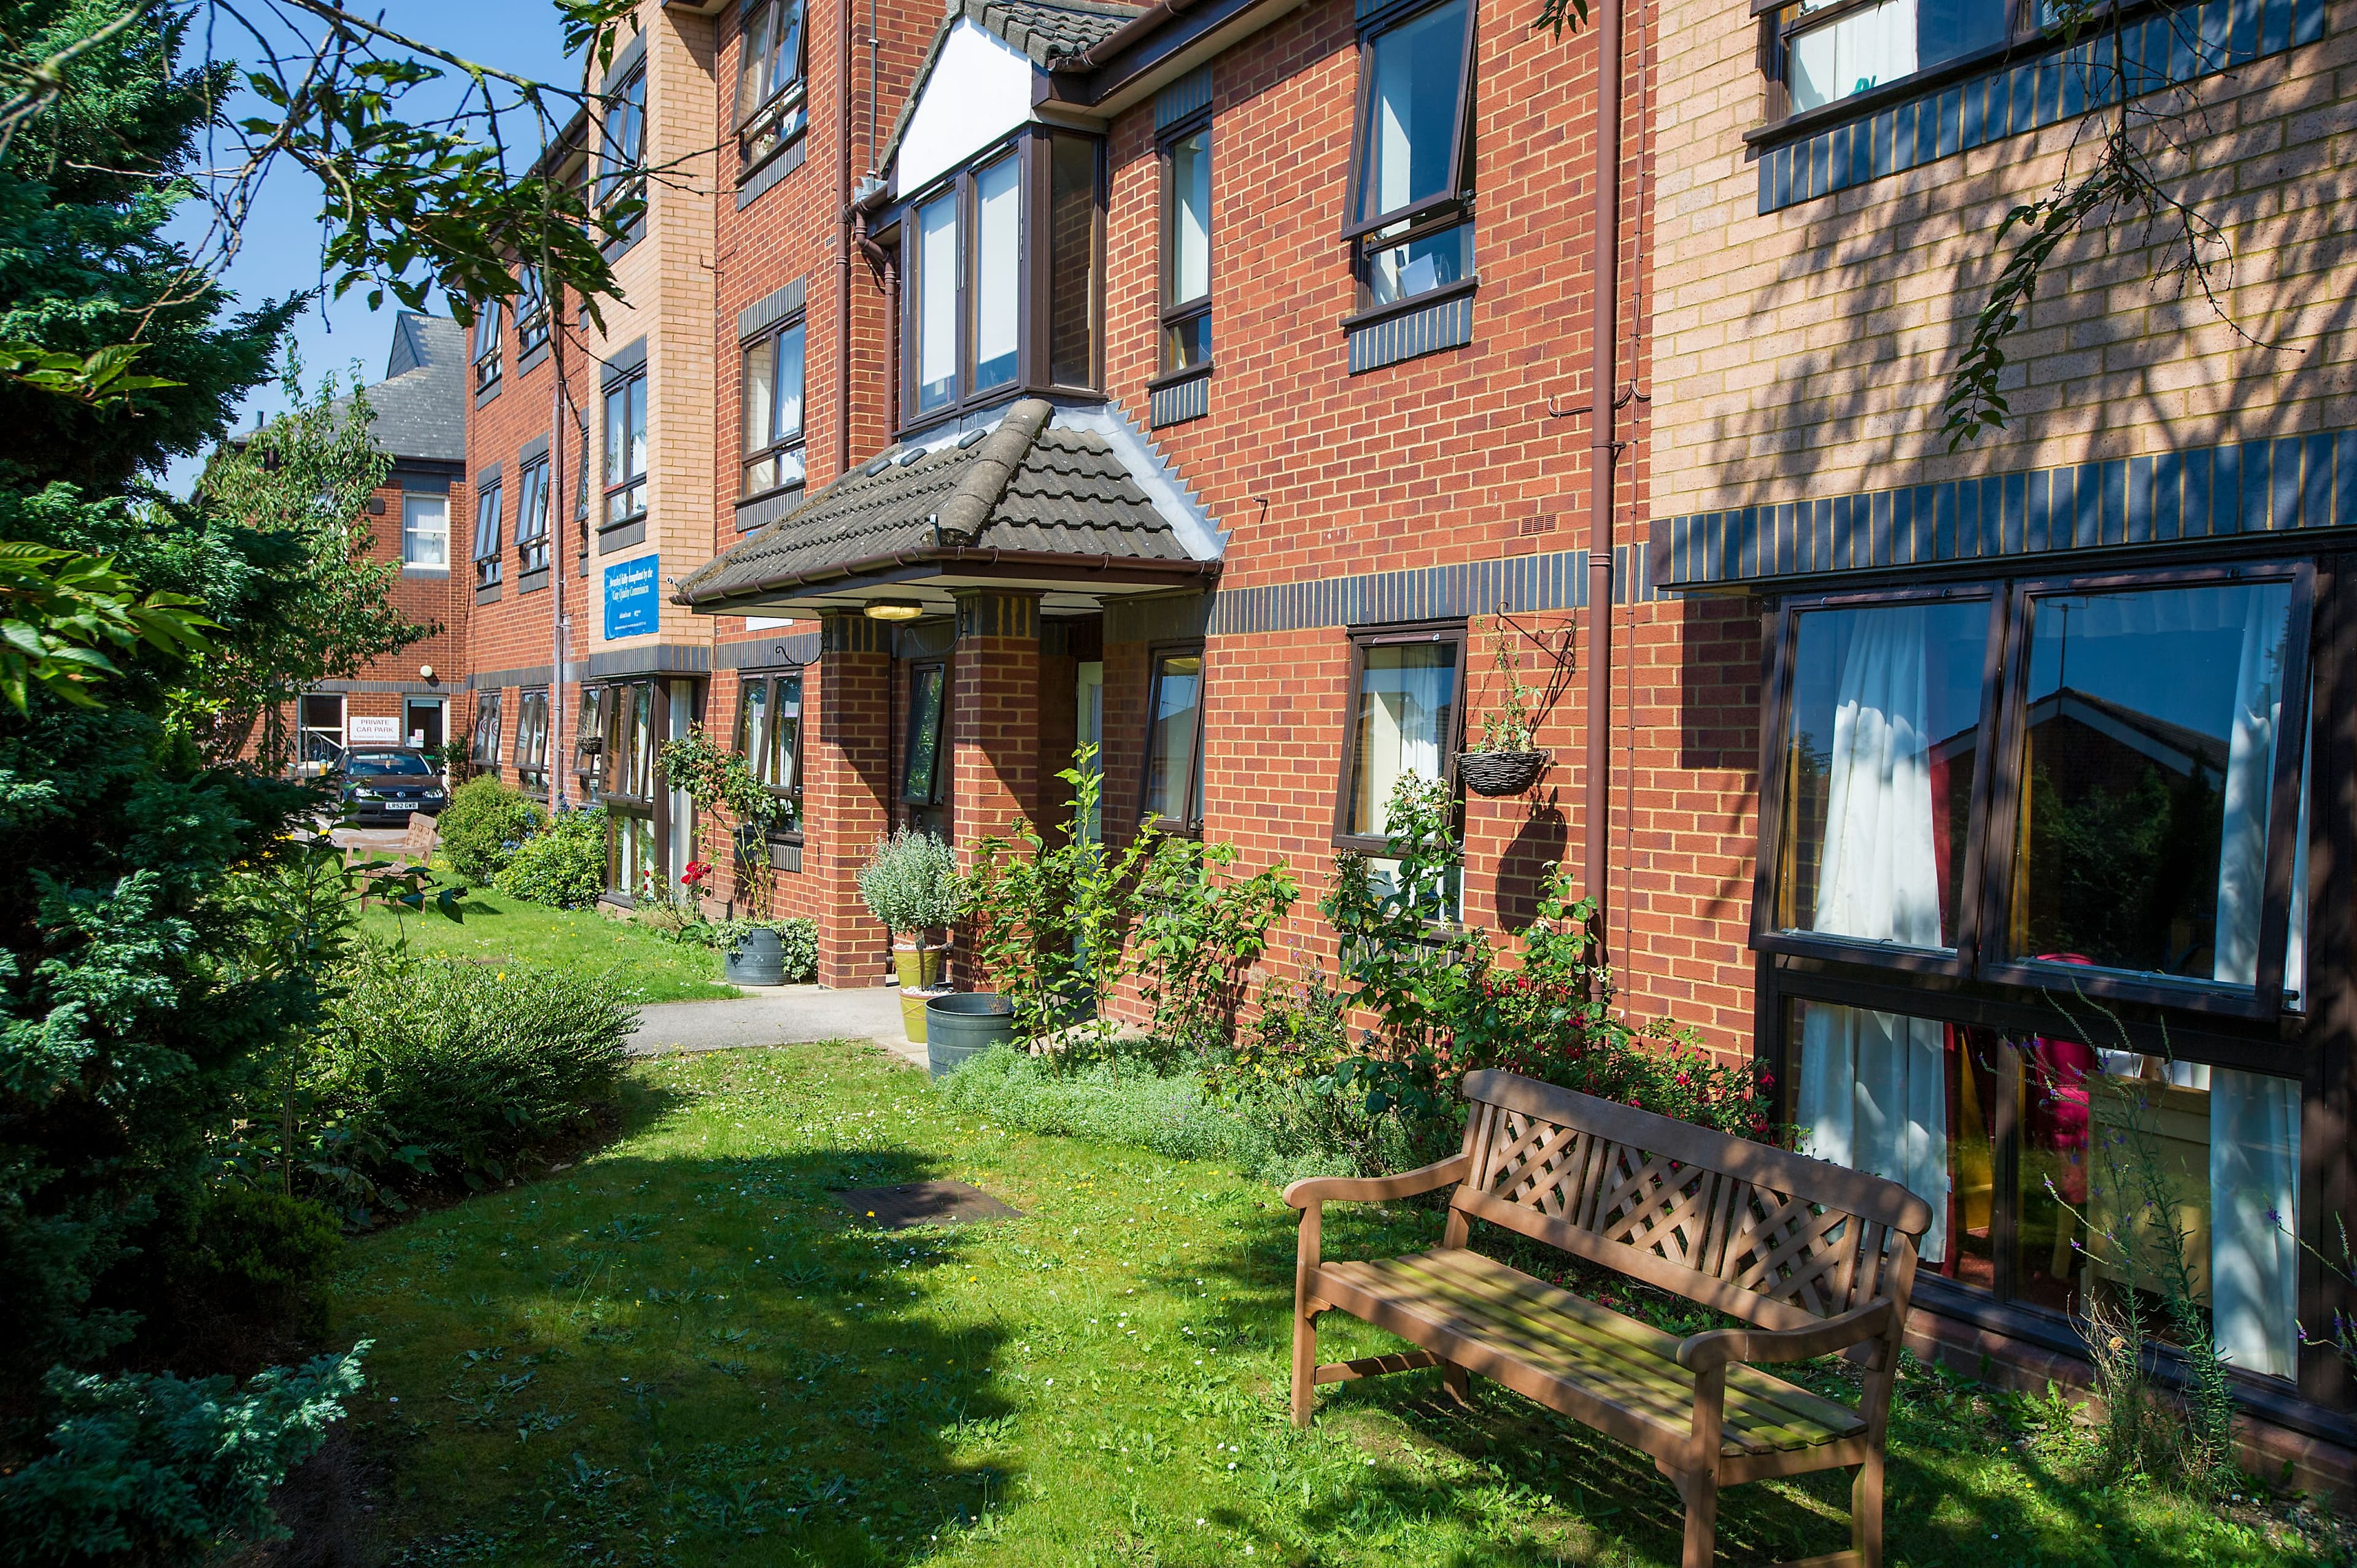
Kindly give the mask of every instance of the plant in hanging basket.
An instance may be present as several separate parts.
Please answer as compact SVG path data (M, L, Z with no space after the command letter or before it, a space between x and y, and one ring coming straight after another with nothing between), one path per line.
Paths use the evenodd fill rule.
M1530 788L1551 760L1551 752L1534 746L1536 693L1521 680L1515 647L1508 629L1493 622L1494 668L1503 688L1498 705L1483 715L1480 746L1458 755L1458 775L1474 793L1493 797L1521 793Z

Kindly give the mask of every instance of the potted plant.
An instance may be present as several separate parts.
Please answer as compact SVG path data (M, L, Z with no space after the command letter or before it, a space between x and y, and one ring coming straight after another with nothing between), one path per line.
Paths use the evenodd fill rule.
M892 934L896 973L902 989L904 1019L912 1043L926 1041L924 1003L942 982L947 929L957 918L965 893L952 847L938 836L903 827L888 839L879 839L857 875L858 886L866 908Z
M669 783L687 794L697 811L696 836L700 843L705 822L722 811L737 820L732 837L738 853L738 886L755 910L766 910L769 883L758 852L766 848L769 830L784 807L754 773L744 757L718 745L702 725L692 725L685 736L664 742L659 756ZM723 979L737 984L771 985L783 983L784 955L774 929L756 919L727 922L728 940L716 944L722 954ZM711 893L715 866L699 856L692 859L679 880L683 899L700 918L705 898Z
M1480 746L1458 753L1458 775L1473 792L1489 797L1520 794L1534 783L1550 760L1551 753L1534 745L1537 693L1524 684L1520 676L1512 628L1494 621L1495 671L1504 689L1498 706L1483 715Z

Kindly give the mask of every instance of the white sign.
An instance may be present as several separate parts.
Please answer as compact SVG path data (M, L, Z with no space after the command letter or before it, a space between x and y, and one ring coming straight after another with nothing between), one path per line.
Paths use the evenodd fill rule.
M400 719L393 716L368 716L353 715L348 721L348 738L351 744L399 744L401 737Z

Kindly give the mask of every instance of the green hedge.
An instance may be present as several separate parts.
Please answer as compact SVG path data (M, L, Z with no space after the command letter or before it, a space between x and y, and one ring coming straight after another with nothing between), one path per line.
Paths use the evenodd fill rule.
M491 884L514 854L546 821L540 805L494 777L485 776L469 780L455 791L436 822L439 848L459 875L478 884Z
M523 900L559 908L581 908L596 902L604 889L607 853L608 812L601 806L565 813L519 845L492 881L497 890Z

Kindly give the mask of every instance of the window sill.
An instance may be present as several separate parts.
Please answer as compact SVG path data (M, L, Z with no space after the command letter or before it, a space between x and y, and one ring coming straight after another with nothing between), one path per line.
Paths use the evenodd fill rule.
M781 497L799 494L806 489L806 482L799 481L791 484L774 487L769 489L740 497L734 504L740 509L748 508L769 502Z
M501 390L502 382L496 381L488 386L480 388L474 393L473 407L479 410L484 407L497 397Z
M516 586L519 596L547 589L550 575L545 567L538 571L521 574L516 580Z
M1339 329L1346 334L1384 322L1423 308L1476 293L1480 283L1478 274L1437 286L1403 299L1371 306L1341 319Z
M599 529L597 538L598 553L602 555L630 547L643 542L646 532L647 514L642 512L632 519Z
M450 576L449 567L405 564L402 566L402 575L405 577L412 577L423 579L446 580Z
M1199 363L1159 374L1148 380L1144 385L1149 394L1163 390L1211 376L1216 369L1216 360L1208 359Z

